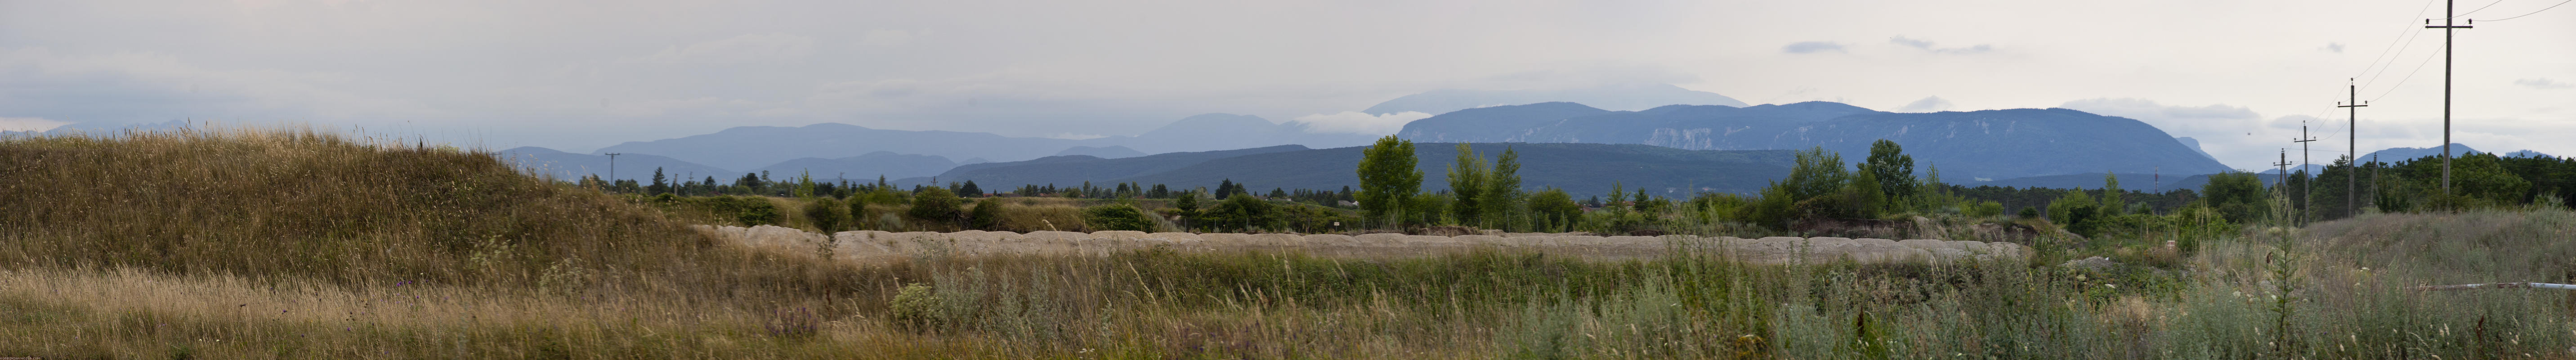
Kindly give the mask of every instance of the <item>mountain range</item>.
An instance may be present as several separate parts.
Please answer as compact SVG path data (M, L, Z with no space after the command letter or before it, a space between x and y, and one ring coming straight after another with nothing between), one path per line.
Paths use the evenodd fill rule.
M1418 112L1437 115L1472 108L1552 102L1574 102L1611 110L1641 110L1668 105L1717 105L1743 107L1748 105L1733 98L1714 93L1686 89L1663 83L1625 83L1560 89L1486 90L1443 89L1403 96L1371 106L1362 112L1381 115L1408 112Z
M1229 180L1257 190L1277 188L1337 189L1358 184L1356 169L1363 147L1306 149L1301 146L1277 146L1229 151L1166 154L1124 159L1105 159L1083 156L1054 157L1018 162L992 163L963 166L938 176L938 182L976 181L981 188L1003 191L1022 185L1075 186L1087 181L1099 187L1122 182L1169 185L1182 188L1212 187ZM1687 150L1637 144L1581 144L1577 143L1513 144L1480 143L1470 145L1481 157L1490 160L1508 148L1519 156L1521 176L1526 189L1560 188L1576 194L1605 194L1615 185L1671 196L1681 196L1700 191L1750 193L1787 174L1794 152L1782 150ZM1424 173L1424 191L1446 190L1446 175L1458 156L1455 143L1417 143L1417 169ZM925 180L907 179L906 184Z
M576 154L539 147L520 147L495 152L494 157L530 173L567 180L594 174L611 179L611 157L606 155ZM703 180L710 175L725 184L738 177L741 173L657 155L643 154L622 154L614 159L613 179L632 179L648 183L655 169L660 168L668 179L675 182L691 179Z
M1023 160L1058 155L1087 155L1107 157L1125 157L1159 153L1223 150L1291 144L1318 146L1355 146L1374 140L1376 136L1342 133L1309 133L1304 122L1273 123L1253 115L1205 114L1185 118L1141 135L1080 139L1013 137L977 132L891 130L836 123L822 123L798 127L748 126L729 128L714 133L659 140L628 142L600 149L596 153L664 154L677 159L722 168L745 169L769 168L787 161L802 158L840 159L881 151L957 159Z
M1839 103L1818 102L1740 107L1713 105L1671 105L1639 111L1610 111L1572 103L1561 102L1467 109L1408 123L1397 135L1418 141L1641 144L1695 150L1749 150L1821 148L1841 154L1846 161L1858 162L1867 155L1872 143L1883 138L1900 144L1921 169L1937 166L1945 178L1961 180L1990 180L2050 175L2113 172L2216 173L2230 169L2159 129L2133 119L2097 115L2069 109L2022 109L1924 113L1882 112Z

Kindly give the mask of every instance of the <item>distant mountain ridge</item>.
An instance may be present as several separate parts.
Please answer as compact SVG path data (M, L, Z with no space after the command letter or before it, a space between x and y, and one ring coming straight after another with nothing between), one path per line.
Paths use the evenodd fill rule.
M1659 107L1641 111L1610 111L1569 103L1548 103L1475 109L1436 116L1409 123L1397 136L1422 141L1640 144L1697 150L1793 150L1820 147L1842 154L1844 161L1857 163L1867 156L1870 143L1880 139L1896 141L1916 161L1918 170L1937 166L1945 178L1965 180L2108 172L2216 173L2230 169L2151 125L2131 119L2098 115L2067 109L2021 109L1923 113L1890 113L1825 101L1789 104L1742 107L1708 105Z
M1273 123L1255 116L1224 114L1205 114L1185 118L1144 134L1078 140L1049 138L1012 137L978 132L886 130L839 123L821 123L797 127L747 126L728 128L714 133L659 140L628 142L600 149L596 153L626 153L665 154L685 161L727 168L762 168L799 158L837 159L881 151L938 156L949 159L989 159L1012 161L1060 155L1131 156L1160 153L1226 150L1281 145L1356 146L1375 139L1373 135L1307 132L1308 124L1301 122Z
M589 175L596 175L608 179L636 180L640 183L649 184L653 172L659 167L670 182L679 182L689 179L702 180L710 175L724 182L739 177L742 173L661 156L646 154L622 154L614 159L613 174L610 157L605 155L577 154L539 147L520 147L495 152L493 156L526 172L568 181Z
M813 158L800 158L749 171L756 172L766 171L781 175L809 174L817 179L867 179L882 176L893 178L902 178L933 175L959 165L941 156L902 154L886 151L878 151L858 156L833 159Z
M1437 115L1461 110L1485 107L1553 102L1570 102L1586 104L1598 108L1620 110L1640 110L1669 105L1719 105L1741 107L1748 105L1740 101L1720 94L1691 90L1663 83L1626 83L1562 89L1485 90L1442 89L1403 96L1374 105L1362 112L1373 114L1391 114L1411 111Z
M1001 191L1025 185L1073 186L1087 181L1097 185L1127 182L1170 185L1183 188L1212 187L1227 179L1258 190L1278 188L1335 189L1357 185L1356 166L1364 146L1320 149L1280 146L1236 151L1164 154L1128 159L1102 159L1084 156L1053 157L1021 162L969 165L938 176L938 183L974 181L983 188ZM1702 191L1750 193L1787 174L1793 152L1780 150L1744 151L1686 150L1635 144L1471 144L1480 156L1490 159L1508 147L1520 155L1524 184L1530 191L1553 186L1584 196L1606 193L1615 184L1673 197ZM1455 143L1417 143L1417 169L1424 171L1423 190L1436 191L1446 189L1445 174L1456 158ZM909 184L926 179L907 179Z

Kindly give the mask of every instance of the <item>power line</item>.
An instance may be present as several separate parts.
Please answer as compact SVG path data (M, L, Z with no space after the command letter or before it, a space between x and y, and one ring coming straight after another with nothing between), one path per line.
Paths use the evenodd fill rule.
M2455 18L2460 17L2464 17L2478 12L2491 7L2497 4L2499 4L2504 0L2499 0L2488 5L2479 8L2466 13L2462 13L2451 17Z
M2374 97L2373 102L2394 92L2400 86L2401 86L2414 75L2422 70L2424 66L2429 65L2431 60L2442 53L2436 53L2427 55L2424 61L2420 62L2418 66L2405 77L2401 78L2398 83L2393 85L2381 94ZM2445 51L2449 50L2447 45L2443 47Z
M2535 14L2546 11L2571 2L2576 2L2576 0L2572 0L2568 1L2563 1L2560 3L2534 12L2501 19L2488 20L2488 22L2510 20Z
M2392 39L2390 47L2384 48L2382 54L2375 55L2373 61L2353 77L2357 78L2364 74L2372 73L2372 69L2376 67L2380 68L2379 73L2384 76L2385 68L2381 67L2383 58L2388 61L2385 65L2394 66L2396 59L2402 58L2404 49L2410 49L2414 39L2420 38L2421 33L2410 26L2401 29L2397 37ZM2419 12L2409 19L2421 18L2437 0L2428 0L2423 6L2419 8ZM2373 80L2365 81L2363 85L2372 85L2380 75L2372 75ZM2399 45L2399 40L2404 40L2404 45Z

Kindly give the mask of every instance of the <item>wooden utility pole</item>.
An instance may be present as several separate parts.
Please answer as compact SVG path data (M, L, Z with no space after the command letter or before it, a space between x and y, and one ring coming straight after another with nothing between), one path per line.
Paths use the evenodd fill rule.
M2455 0L2446 1L2445 24L2437 26L2430 25L2427 18L2425 28L2435 28L2444 29L2445 33L2444 57L2445 61L2445 77L2443 105L2444 112L2443 176L2443 190L2445 195L2451 194L2451 153L2452 89L2454 33L2456 29L2474 28L2471 26L2463 26L2453 25L2456 19ZM2475 24L2472 19L2469 24Z
M2357 171L2360 167L2357 149L2357 108L2369 106L2357 101L2357 87L2351 83L2352 79L2348 78L2348 91L2349 103L2338 103L2338 107L2348 108L2348 152L2346 157L2353 168L2347 170L2347 207L2345 208L2347 217L2357 216L2359 212L2357 205Z
M2293 141L2302 145L2303 156L2302 161L2302 184L2298 194L2301 200L2300 211L2293 213L2298 216L2296 223L2302 224L2306 221L2313 202L2312 198L2313 176L2304 172L2305 168L2311 164L2309 156L2309 143L2317 140L2308 135L2308 127L2303 119L2301 138Z
M607 187L613 190L615 187L616 182L614 169L616 157L623 154L621 153L606 153L604 154L610 157L610 166L609 177L606 182Z
M2283 149L2280 154L2280 162L2275 164L2279 169L2279 174L2276 175L2276 186L2277 190L2286 194L2287 189L2286 176L2288 174L2286 166L2291 164L2286 161L2286 149Z

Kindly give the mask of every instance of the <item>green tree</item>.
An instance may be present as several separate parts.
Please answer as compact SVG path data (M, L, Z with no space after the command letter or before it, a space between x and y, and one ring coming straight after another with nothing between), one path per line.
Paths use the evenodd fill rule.
M1191 217L1195 217L1199 208L1198 201L1198 192L1194 191L1184 191L1179 194L1173 203L1183 216Z
M1516 151L1507 146L1497 158L1493 166L1488 173L1488 179L1483 183L1486 187L1481 194L1485 199L1479 202L1488 206L1481 212L1489 225L1498 221L1518 224L1520 220L1515 220L1521 213L1517 205L1521 203L1521 178L1516 174L1519 167Z
M1413 142L1390 135L1380 139L1373 145L1366 149L1356 171L1361 183L1356 197L1366 219L1370 221L1384 221L1401 215L1403 209L1414 203L1413 199L1420 190L1420 185L1423 175L1416 167L1416 157Z
M821 197L808 202L803 210L805 216L819 231L827 234L843 230L848 223L849 215L843 212L844 206L841 202L827 197Z
M2219 212L2228 223L2247 224L2270 215L2270 208L2267 204L2268 195L2257 174L2231 171L2223 173L2210 175L2201 192L2204 201Z
M1880 139L1874 142L1862 168L1876 177L1883 198L1891 200L1907 199L1914 196L1917 184L1914 174L1914 161L1910 155L1903 154L1901 146L1890 140Z
M911 209L906 213L912 218L923 223L954 226L960 219L962 215L960 211L962 200L952 194L945 188L932 186L923 188L913 199Z
M976 203L967 216L967 225L969 229L992 231L998 230L1003 219L1002 209L1006 206L1001 197L986 197Z
M1228 231L1249 230L1269 225L1275 222L1278 214L1273 205L1267 201L1251 196L1235 196L1221 202L1204 212L1199 223L1209 227Z
M657 167L653 175L651 184L647 189L647 195L657 195L670 193L670 187L666 178L662 167Z
M2106 184L2099 201L2100 212L2105 216L2115 216L2123 214L2126 209L2126 204L2123 198L2124 192L2120 186L2116 173L2106 172L2105 180Z
M1487 199L1480 196L1487 188L1483 182L1487 180L1486 169L1482 159L1478 157L1467 143L1457 144L1458 157L1447 175L1450 190L1455 198L1451 207L1452 214L1460 224L1478 224L1478 217L1483 207L1482 201Z
M1530 195L1528 199L1528 207L1534 216L1533 222L1543 229L1558 230L1565 230L1574 222L1582 217L1582 206L1578 204L1563 190L1551 188Z
M816 183L811 180L810 171L800 171L795 188L792 189L793 196L799 198L810 198L815 196L816 191Z
M2047 205L2049 220L2070 231L2089 236L2094 234L2088 234L2089 222L2100 215L2098 204L2094 198L2079 188L2074 190L2065 192L2058 198Z

